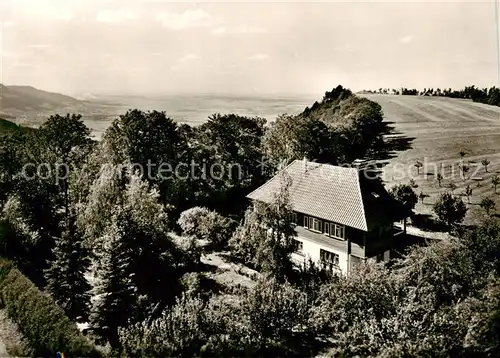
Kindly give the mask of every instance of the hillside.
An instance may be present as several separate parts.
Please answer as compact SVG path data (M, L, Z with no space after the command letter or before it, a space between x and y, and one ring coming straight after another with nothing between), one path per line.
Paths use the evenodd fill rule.
M0 84L0 111L8 113L17 113L26 111L41 110L47 110L63 108L77 105L83 103L83 102L71 97L56 93L43 91L29 86L7 86Z
M433 204L440 193L451 190L447 187L452 182L458 187L453 191L457 195L462 195L468 184L473 189L466 221L470 223L475 222L485 215L478 204L483 197L493 197L500 212L500 195L495 195L491 180L492 176L500 172L500 108L466 100L431 97L369 94L363 96L379 103L382 107L385 118L398 134L394 135L392 139L409 142L411 149L394 153L395 157L388 160L382 174L388 187L400 183L407 183L412 176L418 185L417 194L421 191L431 196L417 205L416 212L430 214ZM459 152L463 150L467 153L462 160L471 167L464 180L458 165L461 160ZM444 178L440 187L434 175L442 169ZM486 172L480 161L485 158L491 162ZM417 160L424 164L417 176L417 169L414 165Z
M13 122L0 118L0 134L7 133L7 132L24 131L30 130L30 128L21 126Z

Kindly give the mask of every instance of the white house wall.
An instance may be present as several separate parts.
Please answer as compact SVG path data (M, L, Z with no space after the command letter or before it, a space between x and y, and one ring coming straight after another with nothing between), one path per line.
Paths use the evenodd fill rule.
M339 257L339 268L345 275L348 271L348 256L347 252L339 250L338 249L312 242L305 238L298 236L293 239L303 242L303 256L295 253L292 255L292 259L298 263L303 264L305 259L307 261L309 257L313 262L320 263L320 249L321 249L337 254Z

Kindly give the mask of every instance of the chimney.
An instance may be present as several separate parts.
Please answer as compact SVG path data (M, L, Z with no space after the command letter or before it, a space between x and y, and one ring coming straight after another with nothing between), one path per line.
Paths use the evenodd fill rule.
M308 161L307 157L304 156L302 161L303 161L304 172L307 172L308 168Z

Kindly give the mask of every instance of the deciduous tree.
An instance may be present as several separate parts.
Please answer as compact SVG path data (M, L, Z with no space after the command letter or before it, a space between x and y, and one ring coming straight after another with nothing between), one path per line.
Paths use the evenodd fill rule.
M470 196L472 195L473 189L469 186L471 185L467 185L466 189L465 187L465 192L464 192L467 197L468 202L470 205Z
M433 209L440 221L447 225L449 230L454 224L462 222L464 218L467 211L467 208L463 202L460 198L456 198L449 193L442 193L434 205Z
M485 172L488 172L488 167L490 163L490 161L489 160L485 158L485 159L482 160L481 163L483 166L485 170Z
M496 192L497 186L500 185L500 177L497 175L496 175L492 177L492 185L494 186L495 194Z
M480 207L484 209L487 215L490 215L490 212L495 209L496 204L495 203L491 198L483 198L480 203Z

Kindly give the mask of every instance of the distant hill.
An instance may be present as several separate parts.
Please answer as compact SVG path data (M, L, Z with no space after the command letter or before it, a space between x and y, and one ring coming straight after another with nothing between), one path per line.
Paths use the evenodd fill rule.
M0 83L0 111L5 112L20 112L36 110L49 110L59 108L63 108L78 105L84 103L84 102L69 96L40 90L30 86L6 86Z

